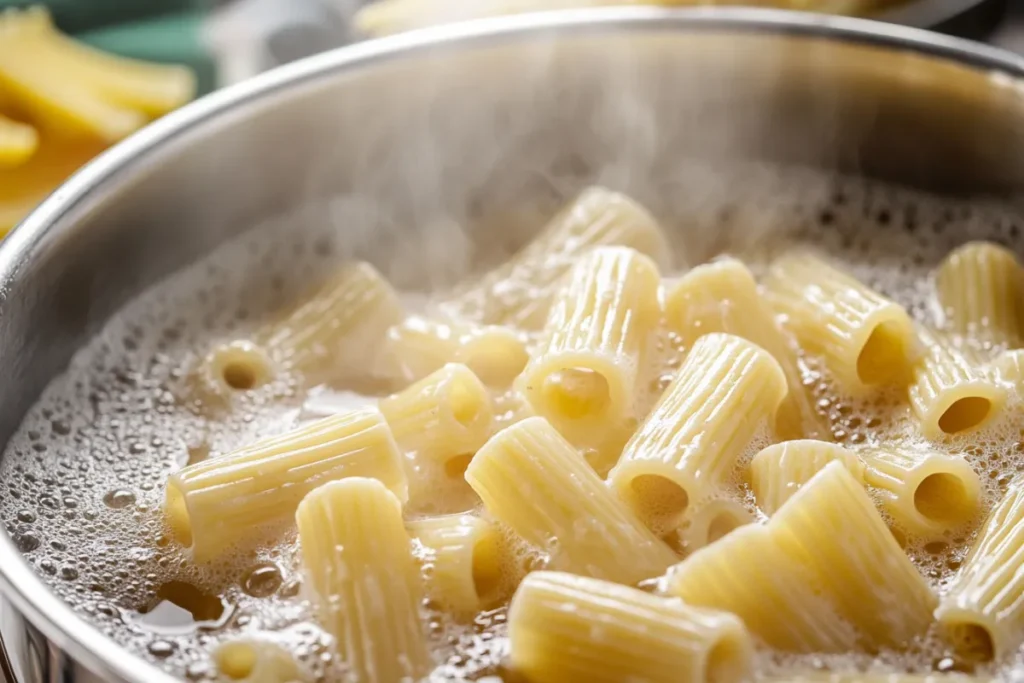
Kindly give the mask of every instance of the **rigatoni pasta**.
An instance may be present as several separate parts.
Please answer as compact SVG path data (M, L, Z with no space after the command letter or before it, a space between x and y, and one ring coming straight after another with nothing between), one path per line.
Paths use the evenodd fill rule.
M467 319L486 324L504 324L526 330L539 330L545 323L552 298L560 287L562 278L573 266L578 258L596 246L623 246L632 248L661 262L667 259L669 252L665 239L656 221L645 209L624 195L599 187L593 187L586 190L558 214L532 242L505 264L487 274L441 305L441 309L450 317Z
M306 679L292 654L282 647L274 643L252 638L244 638L223 643L213 652L213 658L219 674L228 680L243 683L299 683Z
M407 499L408 485L400 451L384 418L377 409L367 408L319 420L299 429L277 436L268 437L224 456L190 465L172 474L167 483L165 513L170 527L178 541L191 549L193 560L206 561L244 541L247 537L290 518L304 495L327 482L348 477L372 477L379 480L401 500Z
M792 439L805 437L823 439L828 438L828 431L804 386L794 350L774 319L774 312L759 292L753 275L743 263L733 258L726 258L692 269L670 287L666 295L665 314L668 326L678 334L688 348L701 336L712 333L727 333L747 339L764 349L776 359L786 376L788 393L778 411L776 430L781 438Z
M665 544L651 533L631 511L617 499L579 453L544 418L532 417L499 431L477 454L466 471L466 479L481 498L489 513L507 525L525 540L550 554L552 567L579 574L628 584L659 575L675 560L675 556Z
M862 394L872 387L900 380L908 375L914 349L914 330L910 317L901 306L866 287L854 278L808 252L795 252L783 256L773 263L765 280L766 294L774 309L784 317L784 325L795 335L802 346L822 355L828 366L849 393Z
M420 575L412 555L411 542L403 525L401 505L397 497L377 480L357 477L323 485L304 498L296 513L303 567L320 621L334 638L348 668L357 680L368 683L394 683L424 677L432 667L419 610L423 594Z
M969 242L951 252L942 262L935 274L935 283L939 303L944 312L949 329L957 334L966 335L984 344L994 344L1017 348L1024 345L1024 268L1011 250L990 242Z
M688 511L685 519L677 534L677 542L680 550L687 554L715 542L740 527L754 522L754 516L741 502L723 493L723 497L709 499L698 504Z
M914 380L909 389L911 406L921 425L922 432L929 438L938 439L945 436L966 433L981 427L998 414L1006 400L1006 390L973 365L956 349L945 340L929 331L921 330L919 335L925 349L914 371Z
M556 298L544 330L544 341L533 354L519 381L520 387L537 414L547 419L573 441L620 428L635 417L634 401L644 342L657 325L660 312L658 297L659 275L656 265L640 253L624 247L605 247L595 249L581 259L568 275L564 287Z
M653 683L673 683L679 681L709 681L727 683L747 681L752 672L753 644L741 620L723 611L689 606L680 601L658 597L625 586L563 573L542 571L529 575L517 591L508 614L512 667L535 683L557 683L579 681L616 683L628 680L641 680Z
M947 637L961 654L975 660L987 661L993 658L1002 658L1017 651L1024 640L1024 602L1020 599L1024 589L1024 478L1017 477L994 509L981 530L956 580L936 611L936 616Z
M765 448L752 459L750 472L752 488L758 506L766 515L772 515L820 470L833 461L840 461L859 482L863 482L865 466L853 452L837 444L813 440L797 440L772 445Z
M410 535L430 552L427 559L431 567L428 590L432 598L454 614L462 618L469 618L484 609L491 609L504 597L502 593L507 583L507 577L503 576L502 538L500 532L493 523L474 515L447 515L408 522L406 527Z
M761 425L773 419L787 391L785 376L778 364L766 351L746 340L725 333L701 336L688 354L679 372L647 418L626 446L619 461L609 474L609 481L619 495L659 534L669 533L681 522L688 507L712 496L731 476L739 458Z

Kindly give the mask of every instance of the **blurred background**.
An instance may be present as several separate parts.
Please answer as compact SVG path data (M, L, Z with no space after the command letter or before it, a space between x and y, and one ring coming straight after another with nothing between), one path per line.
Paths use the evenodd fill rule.
M705 5L745 5L867 17L984 41L1024 53L1024 0L374 0L366 4L358 0L57 0L33 3L22 0L0 0L0 235L5 234L44 197L92 157L150 121L214 89L249 78L275 66L350 43L423 27L487 16L595 6L642 5L686 6Z

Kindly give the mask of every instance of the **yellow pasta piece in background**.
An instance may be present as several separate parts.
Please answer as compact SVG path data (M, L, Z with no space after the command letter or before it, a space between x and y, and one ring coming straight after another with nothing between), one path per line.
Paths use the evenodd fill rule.
M299 506L296 516L302 553L302 565L320 624L335 638L338 650L352 676L361 683L395 683L424 677L433 668L419 614L423 593L419 569L412 555L411 542L403 525L401 505L396 496L377 480L357 477L325 484L308 495Z
M992 511L974 543L956 579L936 611L936 616L947 637L962 655L975 660L986 661L993 658L1002 658L1017 652L1024 641L1024 601L1020 598L1024 592L1024 478L1018 477L1010 485L1008 491Z
M677 532L677 544L684 553L688 554L717 541L738 528L754 522L754 516L738 501L727 497L711 499L696 505L687 513L685 522Z
M460 618L471 618L479 611L493 608L505 597L506 579L503 575L502 538L493 523L472 515L448 515L407 522L407 532L431 552L428 561L431 566L428 588L432 598Z
M510 328L491 325L478 325L470 322L432 320L418 316L412 316L388 331L388 349L404 376L411 381L418 380L452 362L463 363L488 387L507 388L525 367L528 357L524 341L521 334Z
M859 448L855 451L865 466L863 480L879 492L882 505L899 527L923 540L936 540L943 537L946 532L965 526L979 512L981 501L981 485L978 475L964 458L926 450L920 451L898 446L884 445L876 448Z
M854 453L836 444L812 440L795 440L768 446L757 454L751 461L751 483L757 504L766 515L772 515L820 470L833 461L840 461L860 483L864 481L864 465Z
M991 242L970 242L949 253L936 271L935 280L937 295L951 330L984 343L1005 345L1016 349L1024 344L1024 269L1012 251Z
M572 441L596 439L635 420L634 401L644 342L657 325L660 314L658 291L660 278L656 265L648 258L631 249L616 247L594 249L581 259L566 278L566 284L556 299L544 331L545 341L536 349L517 384L537 414L547 419ZM615 463L595 463L602 475Z
M927 629L937 600L930 586L905 554L891 533L865 490L841 463L834 462L827 465L775 513L768 526L783 551L813 570L820 579L825 591L835 600L843 616L856 626L868 645L902 646Z
M267 527L290 519L299 503L306 494L326 482L347 477L372 477L380 480L402 500L407 498L407 481L400 452L384 418L376 409L368 408L323 419L282 435L269 437L225 455L188 466L172 474L167 483L165 514L177 540L192 550L193 560L201 562L212 558Z
M733 258L726 258L694 268L668 289L664 313L669 327L681 336L681 341L689 348L701 336L712 333L727 333L747 339L769 352L779 363L787 379L788 393L778 412L775 429L781 438L794 439L804 437L822 439L829 438L829 429L815 409L812 398L804 387L795 352L774 319L774 312L759 292L753 275L743 263Z
M772 420L787 391L785 375L769 353L748 341L731 335L713 334L700 337L688 354L678 373L641 427L628 442L618 463L609 474L609 481L621 498L633 508L658 535L668 533L681 523L688 508L710 496L729 480L741 455L765 420Z
M851 394L862 394L874 386L900 381L909 375L914 342L914 330L910 317L901 306L869 289L852 277L811 254L802 251L787 254L774 262L765 281L767 297L774 309L784 317L784 324L796 337L802 347L823 356L828 367Z
M679 681L712 681L716 683L735 683L748 680L753 671L753 644L742 622L733 615L721 611L689 606L678 600L666 599L613 583L556 572L541 571L528 575L515 595L509 611L510 662L514 671L521 673L533 683L564 683L572 680L593 683L618 683L622 681L645 681L649 683L675 683Z
M0 115L0 168L9 168L17 166L26 161L36 151L39 141L39 136L35 129L28 125Z
M269 641L253 638L243 638L222 643L213 651L213 659L219 673L228 680L240 683L297 683L305 679L292 654L279 645Z
M994 679L984 676L975 676L959 673L925 674L891 673L831 673L814 671L806 673L795 673L783 676L764 678L765 683L994 683Z
M972 366L961 353L944 340L924 329L918 333L925 350L914 370L914 380L909 389L910 404L925 436L931 439L938 439L948 435L967 433L982 427L1001 411L1006 401L1006 390L982 371Z
M599 187L592 187L583 192L557 215L535 239L509 261L487 274L440 306L449 317L470 319L485 324L507 324L526 330L539 330L544 326L552 299L558 291L563 277L583 254L596 246L623 246L632 248L660 262L669 256L670 251L658 224L643 207L624 195Z
M816 588L821 584L810 570L785 553L764 525L749 525L740 528L717 542L699 550L669 571L666 590L688 604L719 609L738 615L750 630L772 647L785 651L802 652L842 652L855 646L859 637L852 625L841 619L836 606Z
M502 430L480 449L467 469L466 478L491 514L528 542L550 553L553 567L579 574L629 584L661 574L676 558L673 552L647 529L612 493L580 454L543 418L531 417Z

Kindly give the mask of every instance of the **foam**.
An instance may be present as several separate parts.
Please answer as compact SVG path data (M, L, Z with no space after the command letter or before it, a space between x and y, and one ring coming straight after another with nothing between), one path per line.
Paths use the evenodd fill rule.
M243 336L272 312L298 300L341 259L373 253L372 227L358 222L360 239L347 239L354 222L374 219L356 196L332 203L329 222L301 216L271 222L140 296L75 356L67 372L52 383L11 441L0 465L0 516L30 564L62 599L127 649L179 676L208 681L215 675L208 655L219 643L244 633L272 639L293 651L309 673L335 679L343 672L303 598L294 531L267 548L230 550L223 561L198 569L166 536L160 512L166 475L195 459L221 454L260 436L280 432L324 413L373 401L374 396L318 388L302 394L286 379L260 388L210 417L188 392L188 373L215 341ZM712 168L681 166L665 185L689 188L686 192L667 192L654 210L671 233L678 263L699 263L725 251L748 261L757 275L771 256L793 242L810 242L843 263L865 282L903 303L918 321L935 322L938 314L930 300L929 271L949 249L968 239L990 238L1023 249L1019 215L993 202L955 203L889 187L757 166L716 173ZM438 663L435 680L501 675L500 662L507 652L504 609L481 614L472 624L456 624L428 604L424 606ZM834 385L811 357L802 368L838 441L851 444L915 438L907 427L905 399L893 392L864 403L837 396ZM982 476L986 508L1004 491L1010 474L1024 466L1020 417L1007 416L972 437L953 438L933 446L966 456ZM961 666L931 633L907 653L798 658L762 651L759 664L766 673L797 666L925 671ZM181 580L223 600L228 607L218 626L195 630L157 629L137 615L163 584ZM941 591L961 562L971 534L959 534L942 547L906 538L907 551ZM654 341L652 368L642 382L650 391L636 402L641 413L648 411L679 365L684 351L672 337ZM462 511L474 504L465 487L436 472L424 474L423 487L443 491L439 505L409 511L413 514ZM506 531L510 550L503 577L513 584L524 571L546 565L545 549L527 549ZM412 269L399 259L374 263L408 287L415 273L425 274L421 254L446 255L404 244L401 252L419 260ZM526 414L518 397L509 394L496 397L499 423L508 424ZM462 272L468 249L461 246L439 269L446 284ZM750 511L759 515L740 476L734 483ZM765 444L759 440L744 457L744 462ZM1016 397L1008 412L1024 410Z

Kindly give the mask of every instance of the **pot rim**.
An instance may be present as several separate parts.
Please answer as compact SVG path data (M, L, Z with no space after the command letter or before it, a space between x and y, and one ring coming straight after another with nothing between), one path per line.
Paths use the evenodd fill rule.
M848 42L910 51L1024 79L1024 57L997 48L908 27L861 19L772 10L740 8L688 8L631 7L571 10L493 18L423 29L377 40L358 43L289 64L204 97L165 116L96 157L44 200L0 245L0 303L24 264L74 226L66 217L102 186L132 172L146 153L166 145L190 129L258 99L341 72L384 60L403 58L440 47L459 48L469 44L516 38L526 34L548 31L574 33L597 30L656 30L694 32L725 31L814 36ZM0 532L0 591L28 620L65 653L95 673L109 679L153 683L171 683L178 680L120 646L93 627L51 591L25 561L7 534Z

